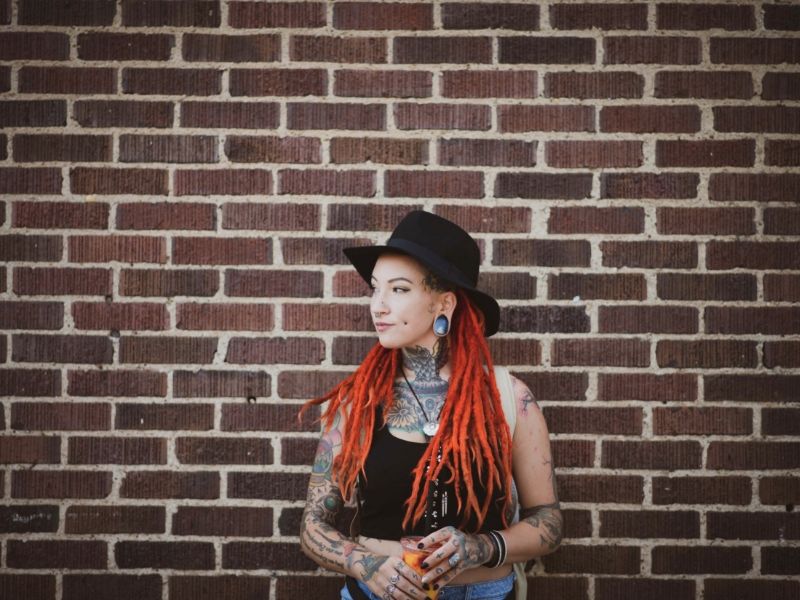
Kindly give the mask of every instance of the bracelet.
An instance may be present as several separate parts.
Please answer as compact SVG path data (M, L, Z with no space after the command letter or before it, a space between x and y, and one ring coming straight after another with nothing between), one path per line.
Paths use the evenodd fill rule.
M485 534L489 539L491 543L492 547L492 551L489 558L485 562L481 564L489 568L494 568L497 561L499 557L500 551L499 545L491 531Z
M505 562L507 554L507 549L505 541L501 533L495 530L491 530L488 532L497 551L497 555L494 561L485 563L483 564L489 568L496 568L503 565Z

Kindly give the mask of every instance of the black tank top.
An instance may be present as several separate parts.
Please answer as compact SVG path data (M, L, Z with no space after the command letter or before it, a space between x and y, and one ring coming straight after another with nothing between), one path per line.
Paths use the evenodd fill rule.
M427 449L427 444L403 440L391 434L388 427L382 424L382 412L379 406L376 412L376 426L371 447L365 462L366 481L362 475L359 479L361 535L388 540L398 540L405 535L428 535L424 519L407 531L403 529L402 524L406 509L405 503L411 494L414 469ZM450 525L459 528L464 516L457 511L455 484L446 484L450 472L443 468L438 489L440 501L435 503L439 528ZM501 514L503 499L502 492L496 492L480 531L503 528ZM478 530L474 514L463 530L474 533ZM486 496L485 487L479 483L475 492L480 503ZM446 496L446 503L440 500Z

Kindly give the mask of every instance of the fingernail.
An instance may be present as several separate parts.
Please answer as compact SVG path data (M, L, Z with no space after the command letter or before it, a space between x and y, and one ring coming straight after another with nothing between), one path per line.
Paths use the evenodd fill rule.
M423 589L428 590L430 589L430 585L427 583L423 583Z
M422 562L424 563L421 563L421 565L423 569L427 569L428 568L428 564L426 562Z
M438 590L439 589L439 585L438 584L434 584L433 588L434 590Z
M419 548L417 549L421 549L425 546L424 545L421 541L420 543L418 543L417 547Z

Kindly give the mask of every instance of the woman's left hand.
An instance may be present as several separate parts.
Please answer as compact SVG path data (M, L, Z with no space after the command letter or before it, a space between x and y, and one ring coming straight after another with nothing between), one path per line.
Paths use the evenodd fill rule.
M434 589L438 589L451 581L464 571L481 566L490 558L493 547L487 536L480 534L467 534L453 527L449 526L432 533L421 540L423 549L439 543L443 544L424 560L423 567L426 571L422 579L423 585L427 585Z

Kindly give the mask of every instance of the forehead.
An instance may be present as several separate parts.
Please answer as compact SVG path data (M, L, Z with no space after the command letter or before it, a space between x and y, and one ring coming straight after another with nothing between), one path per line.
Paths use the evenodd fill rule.
M403 254L391 253L383 253L377 260L373 269L372 277L379 280L385 280L397 277L404 277L416 281L421 281L427 274L426 269L415 259Z

